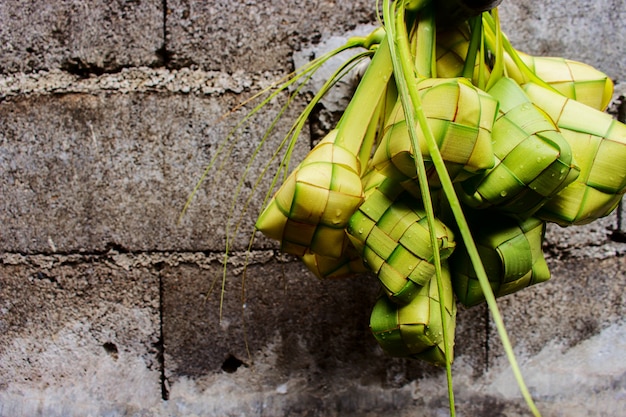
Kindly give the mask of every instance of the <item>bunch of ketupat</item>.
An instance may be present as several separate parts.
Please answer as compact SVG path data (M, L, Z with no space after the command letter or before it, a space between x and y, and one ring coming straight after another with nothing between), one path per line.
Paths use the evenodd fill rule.
M346 277L370 271L377 276L383 290L371 313L370 328L382 348L390 355L423 359L449 370L452 358L457 300L468 307L487 301L520 387L534 413L538 415L524 387L494 299L546 280L551 276L541 250L546 221L565 226L586 224L611 213L626 191L626 126L604 113L614 88L609 77L588 65L561 58L534 57L515 50L501 31L496 7L501 1L425 0L382 1L383 25L366 38L351 38L343 47L312 62L294 77L306 79L332 55L354 47L364 50L339 68L301 115L291 132L293 141L314 105L340 77L346 74L360 59L371 59L350 102L339 122L288 176L257 219L256 229L279 242L282 251L300 257L306 266L321 279ZM282 88L296 85L290 79Z
M371 329L385 351L394 355L424 358L439 365L445 363L444 324L449 336L454 333L455 298L467 306L484 302L487 289L481 284L465 241L456 239L461 233L458 217L464 217L495 297L502 296L548 279L550 274L542 254L542 242L546 221L564 226L586 224L613 211L626 190L626 126L604 113L612 94L612 82L606 75L586 64L560 58L532 57L514 49L500 30L494 2L448 18L446 2L410 1L387 3L385 26L363 41L373 56L346 111L336 126L290 174L256 221L257 229L280 242L282 251L299 256L319 278L339 278L371 270L379 279L384 291L371 316ZM420 103L405 104L399 92L409 86ZM441 284L439 292L435 278L438 268ZM435 143L434 153L429 140Z

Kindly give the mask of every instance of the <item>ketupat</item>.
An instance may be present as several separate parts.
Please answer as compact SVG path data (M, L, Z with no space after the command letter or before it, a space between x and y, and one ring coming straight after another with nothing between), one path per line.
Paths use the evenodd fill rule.
M470 24L465 22L454 26L437 29L436 38L436 63L435 68L437 77L446 78L453 78L462 77L470 80L473 85L479 86L479 79L481 75L488 78L489 72L489 68L481 65L481 61L475 57L468 62L467 58L472 46L472 29ZM467 68L468 64L473 64L473 68ZM474 40L475 44L480 41Z
M559 57L545 57L529 55L518 51L518 55L531 72L566 97L570 98L601 111L605 111L613 95L613 82L607 75L587 64ZM531 81L514 63L508 54L506 64L508 75L522 85Z
M387 297L383 295L376 302L373 308L370 319L370 327L376 339L386 353L393 356L406 357L424 360L435 365L444 366L446 359L444 343L448 343L447 350L452 353L454 341L454 333L456 318L456 310L449 272L447 267L444 263L443 285L444 291L443 295L445 314L442 318L440 306L441 299L434 279L428 281L417 293L409 303L401 306L394 303ZM444 336L443 323L445 319L448 334Z
M625 127L602 112L610 99L613 84L607 76L585 64L558 58L531 57L514 49L498 27L497 8L485 13L500 1L468 2L460 0L433 2L427 0L383 1L385 38L376 36L361 46L378 50L338 126L294 171L257 219L257 229L281 242L281 250L298 255L319 278L343 277L361 273L366 267L376 273L385 291L371 315L372 332L386 352L399 356L418 357L437 364L451 364L454 332L454 303L449 304L453 287L460 302L470 305L486 300L520 387L533 415L539 415L522 380L494 299L550 277L540 248L546 221L567 225L586 223L611 212L621 199L626 185ZM440 117L435 115L438 109L418 87L444 92L432 102L446 105L448 112ZM435 355L417 355L416 341L426 341L424 346L440 346ZM427 341L428 328L437 328L439 318L443 340ZM447 226L451 224L462 249L447 260L455 246ZM479 100L462 100L460 90L477 93ZM410 240L404 233L417 225L425 227ZM410 274L420 264L425 267L420 280ZM420 314L426 309L440 311L424 320ZM491 227L480 229L487 215ZM580 106L597 109L591 112L580 111ZM471 159L475 148L482 157ZM457 125L458 115L469 114ZM460 128L447 137L451 126Z
M550 273L542 251L542 247L545 230L545 222L535 217L520 220L489 210L468 213L471 225L476 226L472 232L494 293L498 297L516 292L528 286L543 282L550 278ZM464 247L461 245L450 258L449 262L455 294L460 302L467 306L472 306L484 302L484 293L476 277L474 269Z
M626 126L609 115L583 103L546 89L533 83L526 83L524 88L529 97L543 109L555 122L564 138L570 145L575 159L580 167L580 175L574 182L559 192L542 207L536 215L542 219L556 223L562 226L587 224L612 212L621 200L626 190Z
M314 252L308 251L300 257L303 263L314 275L320 279L333 279L353 277L370 271L365 265L362 258L346 236L343 245L340 257L324 256Z
M333 130L315 147L285 181L266 209L257 219L257 228L269 237L279 240L283 252L301 256L310 251L326 256L337 258L341 255L345 236L344 230L352 213L358 208L363 200L363 189L360 178L360 166L357 157L345 148L336 144L337 131Z
M454 181L460 181L493 167L495 161L492 145L491 133L499 104L493 97L475 87L465 78L428 78L419 83L422 105L449 173ZM401 104L399 101L381 135L382 137L372 159L372 163L374 168L404 185L410 191L417 195L417 173L411 145ZM420 142L422 155L429 162L427 166L430 187L439 187L437 175L429 159L429 154L422 136Z
M296 168L277 192L257 221L256 229L281 242L281 249L288 253L303 256L308 250L323 256L340 257L343 246L344 230L351 216L363 200L363 193L360 178L362 169L359 157L362 152L369 155L371 144L364 143L370 121L374 118L380 102L384 97L391 74L391 67L387 57L388 49L384 45L378 49L355 94L358 99L351 102L352 106L360 101L368 104L355 110L347 109L335 130L333 131L309 153L303 162Z
M552 120L531 101L520 86L512 79L503 76L487 91L500 102L500 112L492 131L494 153L497 159L496 166L481 176L468 179L457 188L462 199L468 206L475 208L495 207L519 218L526 218L532 215L555 194L575 180L579 173L579 168L575 164L570 146L565 140Z
M403 190L396 182L379 173L372 173L369 177L365 201L350 219L347 230L348 236L369 269L376 274L390 299L397 304L408 304L421 289L429 283L435 274L434 253L429 234L429 227L424 209L411 199L407 199ZM446 258L454 251L455 243L452 231L442 222L437 222L435 226L439 253L442 259Z

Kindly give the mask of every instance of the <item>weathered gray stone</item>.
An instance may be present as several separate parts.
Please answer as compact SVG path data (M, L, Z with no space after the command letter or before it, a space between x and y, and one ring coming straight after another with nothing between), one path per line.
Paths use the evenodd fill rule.
M247 94L251 87L258 88L266 88L277 79L271 75L271 78L241 71L231 75L222 72L212 71L192 70L188 68L183 68L179 70L170 70L163 68L133 67L116 72L103 74L99 76L83 77L60 70L42 71L35 73L27 73L11 74L0 78L0 98L4 99L10 97L37 94L65 94L74 93L99 94L103 92L114 93L169 93L210 95L219 96L226 94Z
M623 227L620 223L618 215L624 208L618 208L608 216L597 220L587 225L562 227L551 223L547 224L544 246L544 252L547 258L592 258L605 259L612 256L623 256L625 248L624 246Z
M505 0L499 8L502 21L502 28L516 48L527 53L544 56L561 56L589 64L603 71L616 81L623 82L626 78L626 10L623 0L598 0L590 2L576 1L565 2L558 0L535 1L531 0Z
M188 196L223 140L241 116L238 112L220 124L219 118L236 103L233 95L201 97L195 94L170 95L166 94L134 93L130 94L97 94L38 95L2 101L0 113L4 128L0 133L0 166L1 220L4 226L0 250L25 253L86 251L104 251L113 246L133 251L166 250L223 250L227 219L231 210L231 201L248 159L259 142L260 133L272 119L253 120L253 125L237 132L232 138L233 147L225 147L231 154L225 167L218 165L202 186L182 222L177 223ZM260 172L267 163L289 126L289 122L278 127L276 134L261 151L242 189L243 197L247 196ZM234 248L246 249L254 215L245 215L239 238L231 242ZM301 152L310 148L305 134L295 151L294 158L301 158ZM257 213L263 200L256 197L250 201L249 213ZM279 103L268 106L263 117L273 117L279 109ZM268 180L257 188L256 195L261 196L267 191ZM279 164L275 161L269 165L268 179ZM233 214L240 213L245 202L242 198Z
M0 265L0 392L0 416L69 415L101 415L124 412L134 414L158 404L161 394L161 376L159 314L159 280L153 270L142 268L126 270L103 258L81 259L59 256L4 257Z
M164 43L164 34L162 0L130 1L101 1L79 2L64 0L29 0L25 1L2 1L0 5L0 73L29 72L61 68L79 74L99 73L118 70L124 67L161 64L164 58L158 53Z
M439 379L443 371L422 362L393 359L385 356L377 345L368 328L371 308L380 290L375 278L370 276L341 280L321 281L310 274L300 262L284 262L260 253L245 271L245 299L242 300L243 269L239 267L228 271L220 321L220 301L222 266L216 261L202 268L192 264L162 267L161 271L164 281L163 327L165 347L165 367L170 387L170 398L174 403L182 394L178 385L194 384L197 390L210 392L217 387L230 385L247 394L241 405L213 403L202 395L197 399L216 415L233 415L239 412L255 415L334 415L333 409L353 416L364 412L363 406L381 411L413 402L406 386L416 379ZM485 366L484 336L486 329L483 309L479 307L461 313L460 338L457 354L466 354L476 373L481 373ZM398 393L398 397L367 399L364 391L377 390L379 386ZM270 409L263 411L259 409L265 401ZM198 406L190 401L188 407Z
M597 334L604 328L616 323L622 323L626 312L624 293L626 285L626 259L622 256L616 257L612 256L605 259L581 258L571 258L565 254L561 259L549 262L552 278L546 282L501 299L500 304L506 324L510 330L513 341L525 355L534 355L552 341L556 341L566 350ZM495 357L499 356L497 342L491 350Z
M375 21L375 5L373 1L358 0L343 2L323 0L313 2L300 0L287 3L279 0L235 2L196 2L185 0L167 1L168 12L167 25L167 44L171 57L170 65L174 67L195 66L209 70L218 70L232 73L243 69L248 72L287 72L294 69L291 56L292 52L307 44L318 42L321 38L331 35L340 35L358 24Z

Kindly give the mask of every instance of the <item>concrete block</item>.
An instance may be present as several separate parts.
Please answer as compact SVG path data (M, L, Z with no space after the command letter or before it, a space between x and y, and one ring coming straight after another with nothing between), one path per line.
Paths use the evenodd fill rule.
M547 224L544 245L544 253L546 257L558 259L579 258L583 259L590 258L605 259L612 256L622 256L626 249L624 245L623 228L621 224L622 208L618 207L610 215L586 225L562 227L551 223Z
M282 104L276 101L263 112L263 121L257 119L236 134L225 148L230 154L224 166L219 158L216 167L201 188L187 214L179 225L178 220L188 196L233 126L240 120L240 112L220 123L219 118L238 100L232 95L217 96L133 93L125 94L70 94L63 95L34 95L0 102L0 114L4 127L0 135L0 180L2 235L0 250L20 253L83 252L106 251L112 247L127 251L172 250L203 250L222 251L225 243L226 221L232 209L231 202L250 156ZM269 163L268 178L276 172L279 163L270 159L293 119L297 104L275 134L261 150L255 163L249 169L249 176L242 185L242 197L233 214L239 215L260 171ZM247 214L243 218L240 237L231 242L234 248L245 249L270 181L266 181L256 189ZM294 152L297 161L310 148L305 131Z
M291 56L292 52L299 49L304 45L317 42L322 38L332 34L341 34L361 23L375 21L376 11L374 1L356 0L347 2L319 1L313 2L300 0L287 3L278 0L235 2L193 2L182 0L167 1L168 12L167 21L167 44L171 60L169 65L174 68L196 66L203 69L224 71L230 73L238 71L285 73L294 69Z
M162 0L108 2L104 1L76 2L65 0L29 0L25 1L2 1L0 5L0 73L31 72L61 68L74 73L84 75L115 71L125 67L158 65L163 60L158 51L163 47L164 39Z
M281 262L276 260L271 252L253 254L253 260L244 273L242 266L229 270L225 283L223 305L220 311L223 266L218 262L211 262L202 269L195 265L165 266L161 272L164 278L164 311L163 319L168 373L175 379L182 376L197 377L218 372L235 372L228 365L229 356L235 358L245 367L260 359L256 356L268 345L274 345L278 352L277 377L293 372L311 370L335 373L338 365L360 362L374 350L374 341L368 337L369 310L377 294L378 285L370 276L359 279L323 282L312 276L299 261ZM245 299L242 300L242 282L245 278ZM355 365L353 372L355 376L363 370ZM252 355L248 357L246 342Z
M108 259L93 257L89 259L72 256L42 256L28 257L3 254L0 264L0 383L0 416L53 416L118 415L123 410L122 414L139 415L161 401L161 376L159 314L159 283L157 274L146 268L127 270L114 264Z
M559 0L548 0L539 2L531 0L520 0L516 1L504 0L499 8L503 30L517 49L532 54L544 56L561 56L589 64L604 72L616 81L626 81L626 9L622 0L599 0L591 2L578 1L566 2Z
M550 280L501 299L500 303L504 318L515 344L527 355L535 355L551 341L558 341L564 350L569 349L585 340L590 339L604 328L616 323L621 323L626 312L626 305L623 301L623 295L626 284L626 261L623 256L611 256L603 259L567 257L565 254L562 259L549 261L551 276ZM496 343L492 350L494 358L501 356Z

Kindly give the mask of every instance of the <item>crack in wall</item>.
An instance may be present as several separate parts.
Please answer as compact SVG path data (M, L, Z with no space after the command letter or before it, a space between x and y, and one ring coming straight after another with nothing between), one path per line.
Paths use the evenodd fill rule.
M164 279L163 275L160 271L162 268L163 262L152 264L159 271L158 276L159 287L158 291L159 337L155 347L157 350L157 361L159 368L159 374L161 397L164 401L169 400L169 393L168 380L166 375L165 352L164 317ZM162 0L161 6L162 8L162 46L155 52L160 61L160 65L167 68L171 60L171 53L168 49L168 34L167 23L168 9L167 0Z
M170 50L169 52L167 39L168 37L167 23L168 9L167 0L162 0L161 6L162 8L162 46L158 49L155 52L159 60L159 66L168 68L171 62L172 54Z
M159 365L159 372L161 395L162 400L167 401L169 398L169 383L166 375L165 360L165 345L164 322L164 277L159 271L158 275L159 283L159 289L158 293L159 301L159 338L155 347L157 350L157 362Z
M485 340L484 341L484 367L485 365L484 371L488 373L490 366L490 359L491 327L492 327L490 311L483 305L482 307L484 311Z
M610 237L613 241L618 242L626 243L626 226L624 223L624 199L622 199L619 204L616 210L617 213L616 228L612 233ZM617 107L617 118L621 123L626 123L626 97L622 96L619 99L619 104Z

